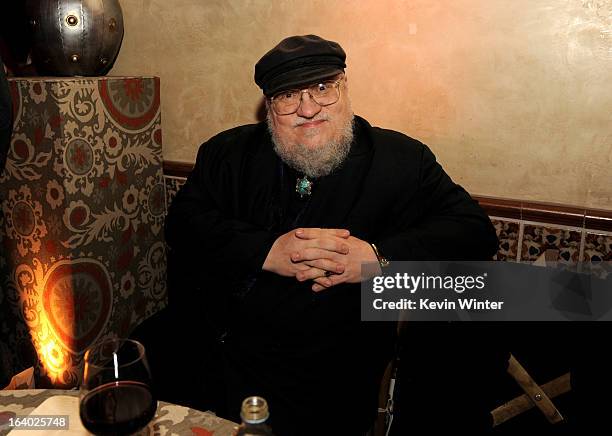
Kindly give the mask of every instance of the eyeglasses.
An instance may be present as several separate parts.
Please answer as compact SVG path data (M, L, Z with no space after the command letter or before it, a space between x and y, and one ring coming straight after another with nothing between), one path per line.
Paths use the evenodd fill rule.
M302 100L302 94L306 92L314 102L321 106L328 106L338 102L340 95L339 85L345 77L343 76L336 80L328 80L308 87L303 89L292 89L283 91L276 94L270 98L270 103L274 112L278 115L287 115L295 113L298 109Z

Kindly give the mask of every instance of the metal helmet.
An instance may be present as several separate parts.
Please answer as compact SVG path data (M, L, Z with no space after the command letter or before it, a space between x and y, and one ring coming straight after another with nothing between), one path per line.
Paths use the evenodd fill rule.
M39 74L58 76L93 76L106 74L113 65L120 48L124 32L122 11L118 0L27 0L27 10L33 32L32 58Z

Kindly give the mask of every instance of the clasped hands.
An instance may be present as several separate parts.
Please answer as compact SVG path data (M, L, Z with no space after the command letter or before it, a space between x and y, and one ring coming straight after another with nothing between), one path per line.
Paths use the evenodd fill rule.
M263 264L264 270L288 277L294 277L301 282L309 280L313 281L312 290L318 292L341 283L357 283L361 281L361 266L363 262L377 262L376 256L369 243L358 238L351 236L349 231L344 229L298 228L278 237L272 246Z

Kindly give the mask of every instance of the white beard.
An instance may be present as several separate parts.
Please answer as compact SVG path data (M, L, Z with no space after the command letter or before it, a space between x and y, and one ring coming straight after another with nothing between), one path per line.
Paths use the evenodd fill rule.
M319 178L330 174L335 170L340 167L347 157L350 150L354 134L354 116L351 114L346 123L338 129L335 139L319 147L311 148L299 143L288 143L280 138L275 131L269 112L267 117L268 129L272 137L275 152L287 165L311 178Z

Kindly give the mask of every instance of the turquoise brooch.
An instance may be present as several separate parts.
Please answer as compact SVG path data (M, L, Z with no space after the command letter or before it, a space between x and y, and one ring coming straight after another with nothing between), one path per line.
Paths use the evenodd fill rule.
M295 191L299 194L301 199L304 195L310 196L308 195L311 195L312 183L307 177L307 176L302 177L304 178L298 178L296 184Z

